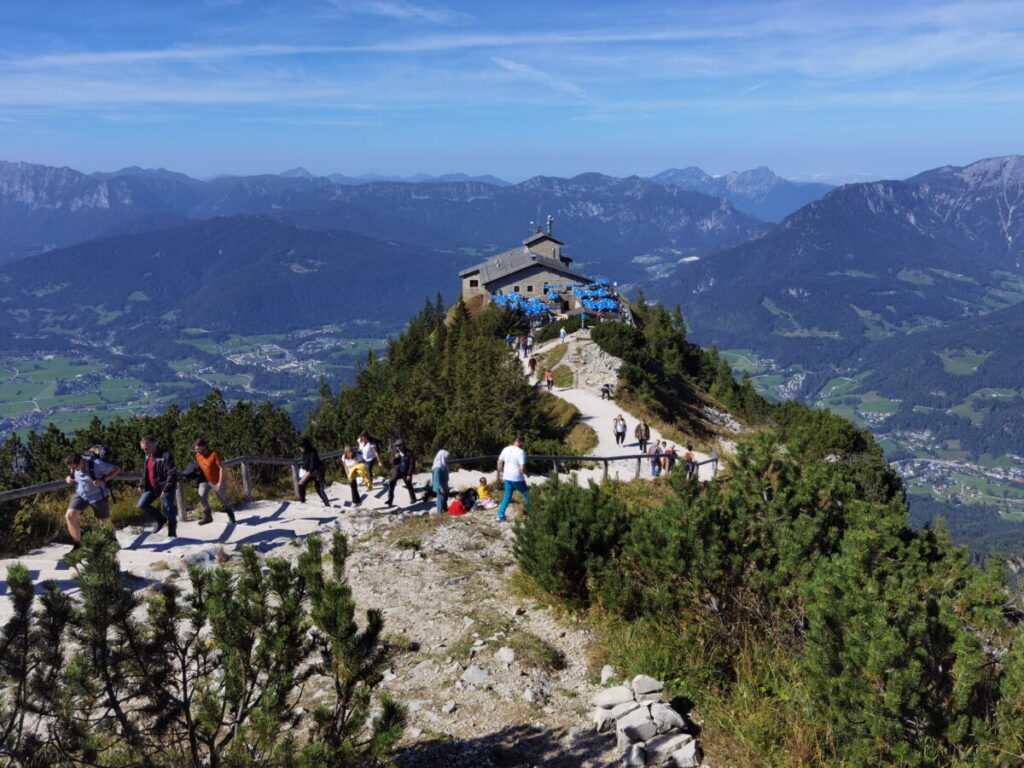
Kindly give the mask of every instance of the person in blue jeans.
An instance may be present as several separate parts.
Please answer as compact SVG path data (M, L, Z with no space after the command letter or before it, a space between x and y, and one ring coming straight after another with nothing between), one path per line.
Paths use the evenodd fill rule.
M504 482L504 495L498 510L496 519L503 522L506 518L506 509L512 497L513 492L518 491L523 498L524 506L528 511L529 505L528 488L526 480L528 476L525 466L527 458L523 449L524 439L521 435L514 439L512 444L503 449L497 463L497 474L498 480Z
M177 483L177 472L172 454L161 449L154 438L147 436L141 439L140 446L144 454L142 488L142 494L137 504L138 508L154 520L155 526L152 530L153 534L160 531L166 522L168 528L168 537L176 537L177 515L175 499L175 491ZM161 510L156 509L154 502L159 497Z
M432 489L436 495L436 514L442 514L447 512L447 500L450 492L449 485L449 468L448 461L450 454L447 450L441 449L436 453L432 466Z

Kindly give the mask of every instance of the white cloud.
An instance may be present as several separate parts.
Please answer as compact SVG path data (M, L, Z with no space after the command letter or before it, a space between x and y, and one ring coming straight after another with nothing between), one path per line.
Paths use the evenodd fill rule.
M554 90L578 96L584 96L586 92L582 88L568 81L556 78L536 69L529 65L494 56L493 60L501 69L514 74L523 79L539 83Z

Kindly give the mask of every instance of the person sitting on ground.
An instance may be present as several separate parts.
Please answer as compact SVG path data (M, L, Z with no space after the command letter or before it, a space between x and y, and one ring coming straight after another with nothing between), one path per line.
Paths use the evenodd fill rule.
M468 510L462 502L460 498L456 497L447 507L447 514L454 516L461 516L467 514Z
M198 497L204 513L198 525L205 525L213 522L212 509L209 499L211 490L215 493L219 500L223 509L231 523L236 523L234 511L227 493L226 484L226 475L222 470L220 456L209 448L204 438L199 437L195 440L192 447L195 454L195 462L201 474L198 485Z
M362 500L358 490L358 480L362 478L367 489L372 491L372 483L365 460L360 456L356 454L352 446L346 445L343 449L342 463L350 487L353 504L358 506Z
M72 542L72 551L78 550L81 542L80 516L85 509L91 507L97 521L110 524L110 510L109 503L110 495L109 482L121 472L120 468L93 456L85 456L78 454L69 454L64 461L70 473L65 479L66 483L75 485L75 490L65 514L65 519Z
M487 485L487 481L485 477L480 477L478 483L477 490L477 501L476 506L484 510L490 510L498 505L491 496Z
M299 448L302 455L302 461L301 468L305 474L300 479L298 483L298 501L304 504L306 496L306 486L312 482L317 493L325 507L331 507L330 502L325 492L325 483L326 467L309 437L302 437Z

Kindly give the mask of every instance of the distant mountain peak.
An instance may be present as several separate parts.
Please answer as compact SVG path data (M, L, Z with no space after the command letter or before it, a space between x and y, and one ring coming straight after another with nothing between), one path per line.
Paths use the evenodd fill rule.
M312 180L316 177L309 171L303 167L300 166L295 168L287 170L277 175L283 178L300 178Z

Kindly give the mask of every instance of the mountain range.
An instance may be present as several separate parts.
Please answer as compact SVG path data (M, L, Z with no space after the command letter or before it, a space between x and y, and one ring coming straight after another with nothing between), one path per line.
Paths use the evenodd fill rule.
M588 173L569 179L538 176L516 185L502 187L478 181L439 181L429 184L382 182L342 186L324 178L307 178L301 174L230 177L201 181L168 171L127 168L115 174L86 175L70 169L0 162L0 254L7 260L116 233L140 233L151 227L165 229L172 224L218 216L267 215L304 229L352 231L376 239L435 250L466 251L465 263L453 263L453 272L471 263L478 255L510 248L532 232L532 224L554 215L558 236L574 249L588 269L623 280L643 277L651 263L671 263L682 254L734 245L760 235L767 225L735 210L728 201L633 177L624 179Z
M820 198L834 188L830 185L810 182L794 182L779 177L766 167L714 176L709 175L699 168L691 166L684 169L669 169L649 178L653 181L691 191L728 199L736 209L765 221L776 222L805 205Z

